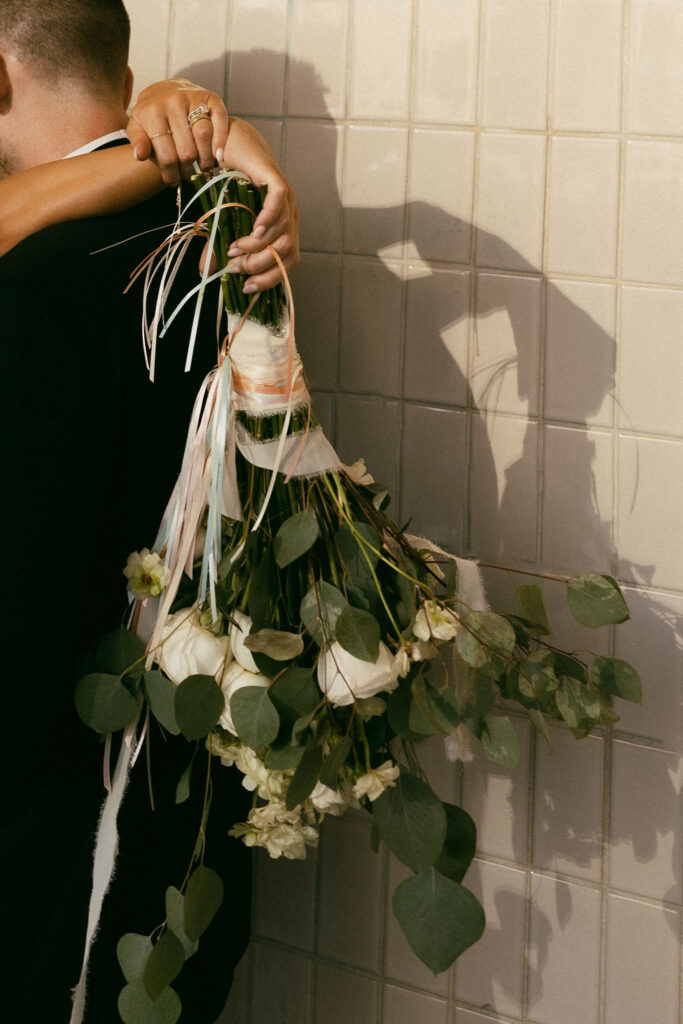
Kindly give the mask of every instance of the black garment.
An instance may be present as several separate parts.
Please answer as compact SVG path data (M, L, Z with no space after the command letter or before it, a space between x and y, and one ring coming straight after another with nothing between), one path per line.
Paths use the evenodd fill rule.
M2 675L1 734L3 948L1 954L0 1016L5 1024L68 1024L71 992L79 977L90 888L93 839L102 798L102 745L78 719L72 704L78 658L105 632L119 624L127 604L122 569L131 550L151 545L180 465L189 416L200 381L215 362L215 302L208 302L191 374L182 373L190 312L159 346L157 383L148 382L140 334L141 286L123 296L131 269L164 238L160 231L97 254L91 252L175 219L175 195L167 191L125 214L63 224L33 235L0 260L0 462ZM175 808L175 786L189 760L190 748L181 738L166 738L154 727L151 739L157 813L150 812L144 763L137 764L120 819L122 844L116 881L106 900L101 930L93 952L87 1024L120 1024L115 1001L124 981L115 957L116 940L126 931L148 933L164 919L164 890L183 881L199 824L205 756L200 750L192 800ZM212 1024L219 1015L248 936L250 863L246 848L226 835L230 824L245 817L245 794L235 773L216 764L212 773L215 787L205 863L222 873L226 886L225 904L176 982L185 1008L181 1022ZM198 247L180 275L179 294L197 281Z

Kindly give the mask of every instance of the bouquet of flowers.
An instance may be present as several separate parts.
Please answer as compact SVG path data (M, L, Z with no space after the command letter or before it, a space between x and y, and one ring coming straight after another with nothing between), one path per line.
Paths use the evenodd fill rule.
M295 344L293 307L278 290L248 302L234 276L223 273L232 239L244 235L263 198L259 190L230 171L196 183L204 224L220 268L213 275L207 265L197 290L198 304L211 277L220 278L229 334L197 399L180 476L153 547L133 554L124 568L135 603L129 627L104 640L99 672L81 679L75 696L84 722L103 735L124 729L121 770L124 776L150 715L167 731L209 749L215 765L237 766L254 798L251 812L230 833L248 845L264 847L272 857L301 858L317 843L322 818L359 807L372 815L374 844L382 841L414 872L393 893L393 910L414 953L438 974L481 936L485 923L482 907L462 883L476 848L476 826L465 810L438 799L419 765L419 744L441 733L450 758L469 760L473 743L499 765L515 766L519 743L507 708L522 707L547 740L546 716L564 721L577 737L616 720L611 697L640 701L640 680L630 664L609 656L584 657L555 648L539 585L518 585L516 613L500 615L487 607L478 567L402 530L388 514L389 494L367 474L363 461L343 467L315 420ZM148 1019L150 1004L164 1008L164 1020L177 1021L181 1003L170 986L221 902L223 882L203 862L203 842L198 843L185 881L168 891L166 918L151 936L125 935L118 954L127 981L118 1006L126 1024ZM559 579L577 621L592 628L623 622L629 613L616 582L607 575ZM183 228L171 237L167 254L156 254L147 267L148 279L160 274L159 299L149 326L153 365L167 282L189 232ZM187 797L190 767L178 784L178 801Z

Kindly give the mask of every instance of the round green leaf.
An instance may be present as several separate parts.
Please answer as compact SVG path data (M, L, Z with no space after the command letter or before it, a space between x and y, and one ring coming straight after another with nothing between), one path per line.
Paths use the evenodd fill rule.
M271 744L278 735L280 724L278 713L265 688L256 686L245 686L234 692L230 702L230 712L238 735L242 742L253 749L258 750Z
M502 616L492 612L484 611L474 611L468 616L466 624L477 636L485 647L498 654L507 655L513 652L516 642L516 638L514 630L510 623Z
M103 672L122 675L135 664L140 663L145 653L145 647L140 638L122 626L103 637L96 648L96 667ZM139 672L143 672L143 664L138 664Z
M282 524L274 538L273 547L274 556L278 566L284 568L311 548L319 536L319 525L313 509L309 507L301 512L297 513L290 517Z
M182 1004L176 992L172 988L167 988L162 992L157 1000L153 1001L147 992L141 978L126 985L119 995L118 1004L118 1010L123 1024L176 1024L182 1012Z
M75 698L76 709L83 722L100 734L113 733L125 727L135 718L138 708L137 702L122 683L119 676L102 673L93 673L82 678L76 687Z
M287 789L286 802L287 809L291 810L305 801L314 788L319 778L323 755L322 747L311 742L306 748Z
M269 696L276 708L282 722L293 722L297 719L314 711L321 701L321 693L313 676L311 669L295 667L290 667L275 679L268 690Z
M287 661L298 657L302 652L304 647L303 638L299 634L267 628L251 633L245 638L245 646L251 651L265 654L270 658L277 661Z
M318 644L322 644L325 639L329 641L334 640L337 621L347 603L343 595L337 588L323 580L319 580L310 587L303 599L300 608L300 614L302 625L311 633Z
M441 854L435 865L436 870L446 877L461 883L475 855L477 835L475 823L469 814L460 807L444 802L443 805L447 821L447 834Z
M394 787L389 787L373 804L373 819L383 840L396 856L414 871L420 871L434 864L441 854L447 831L446 815L442 804L428 785L407 771L402 771Z
M155 717L168 732L174 735L178 735L180 731L175 715L175 705L176 685L159 671L149 671L144 673L143 682L143 689L151 710Z
M145 966L143 977L143 982L149 996L155 1003L166 988L178 975L185 961L185 952L182 944L178 937L171 931L166 930L154 946Z
M132 982L142 978L147 960L153 948L150 936L133 933L126 933L117 943L116 952L120 967L127 981Z
M190 741L204 738L216 725L225 707L225 700L222 690L213 676L197 674L189 677L180 683L176 689L175 698L175 717L179 728L184 737Z
M574 617L582 624L591 628L624 622L629 618L629 609L614 578L604 575L585 574L567 583L567 596L569 607Z
M642 703L642 686L640 678L636 670L627 662L617 658L596 656L592 668L592 678L596 685L605 692L629 701L637 703Z
M418 957L436 974L448 969L455 960L482 936L485 925L485 917L483 909L476 898L470 891L431 867L399 884L394 892L393 901L394 913L411 947Z
M187 959L197 951L199 942L190 940L185 932L184 921L184 897L176 887L170 886L166 889L165 908L168 926L183 946L185 959Z
M337 619L335 634L337 642L351 655L361 660L371 663L376 662L379 656L380 628L378 622L369 612L346 605Z
M222 881L219 875L211 869L201 865L194 872L190 878L185 895L184 908L184 925L186 934L191 941L197 940L210 924L223 900L224 889Z
M520 754L519 740L512 724L508 718L495 716L485 718L481 739L487 757L495 763L507 768L514 768L518 766Z

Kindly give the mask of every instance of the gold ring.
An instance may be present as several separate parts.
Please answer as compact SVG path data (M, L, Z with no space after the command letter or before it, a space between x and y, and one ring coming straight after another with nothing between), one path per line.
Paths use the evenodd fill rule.
M210 119L211 115L210 110L207 104L204 103L200 104L187 115L187 123L191 128L198 120L206 118Z
M150 136L150 140L153 140L159 137L173 134L170 128L164 131L160 131L155 133Z

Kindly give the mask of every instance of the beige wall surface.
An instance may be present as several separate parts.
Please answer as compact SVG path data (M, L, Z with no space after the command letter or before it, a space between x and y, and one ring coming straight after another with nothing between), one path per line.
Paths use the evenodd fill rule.
M384 853L370 853L366 818L353 814L327 828L319 850L305 863L257 861L253 943L221 1024L679 1024L681 907L680 753L683 626L683 3L679 0L129 0L138 85L180 71L226 94L231 111L246 116L265 133L297 191L302 214L303 259L295 281L300 346L321 419L346 462L364 454L373 474L392 488L396 516L455 552L521 567L612 572L625 584L633 619L605 644L640 667L645 682L644 706L626 708L617 727L580 743L551 726L552 752L517 718L524 754L514 774L479 761L457 771L433 744L426 758L438 790L468 808L479 825L478 855L468 879L484 903L489 924L484 938L449 971L435 978L413 958L392 916L388 895L404 870ZM566 621L563 642L583 646L592 642ZM507 601L507 584L489 580L493 604Z

